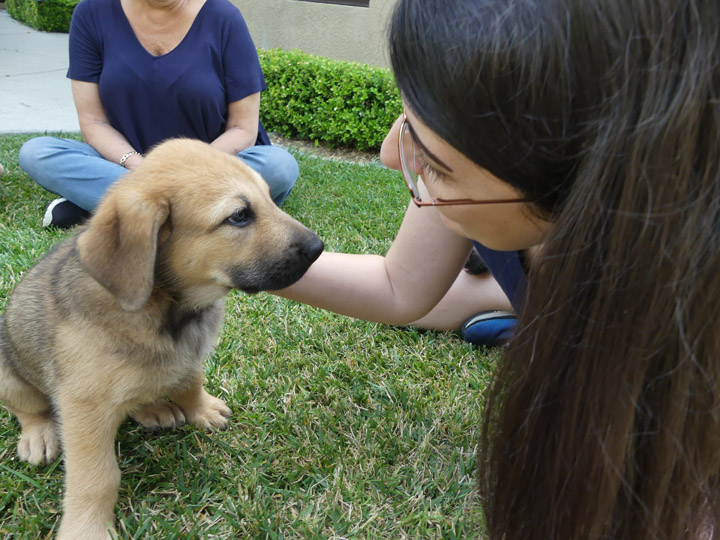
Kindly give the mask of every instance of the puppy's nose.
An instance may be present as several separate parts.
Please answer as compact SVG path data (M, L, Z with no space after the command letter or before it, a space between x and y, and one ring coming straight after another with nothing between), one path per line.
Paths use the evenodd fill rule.
M312 264L320 255L324 249L324 244L320 238L312 232L312 236L307 241L303 243L300 251L303 258L307 260L308 264Z

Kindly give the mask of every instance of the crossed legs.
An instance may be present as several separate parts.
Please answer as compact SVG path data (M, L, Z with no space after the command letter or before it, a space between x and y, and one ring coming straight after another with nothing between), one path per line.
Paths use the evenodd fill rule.
M19 155L20 166L32 179L47 190L67 199L86 211L92 211L110 186L128 171L121 166L105 159L91 146L80 141L54 137L44 136L31 139L21 147ZM280 205L292 190L299 173L298 165L292 155L280 147L267 145L251 147L238 154L239 158L261 175L269 185L273 200Z

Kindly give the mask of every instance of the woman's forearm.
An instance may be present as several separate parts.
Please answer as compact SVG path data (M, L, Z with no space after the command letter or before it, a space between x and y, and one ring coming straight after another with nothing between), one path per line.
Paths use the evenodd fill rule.
M257 139L257 131L253 133L241 128L231 128L226 131L216 139L209 144L214 147L222 151L232 155L236 155L242 151L254 145Z
M385 258L378 255L361 255L325 252L311 267L303 278L291 287L274 292L280 296L345 315L365 320L398 325L406 324L426 314L434 304L433 300L417 295L403 296L402 288L395 287L385 267Z
M372 255L360 255L325 252L311 267L305 276L297 284L276 293L291 299L361 319L390 324L404 325L423 317L443 298L457 277L470 250L470 241L453 233L444 227L435 208L418 208L410 204L398 234L386 256Z
M74 101L78 115L78 119L83 138L89 144L107 160L119 164L123 156L130 152L143 150L138 148L133 148L124 135L117 130L111 125L100 98L97 84L83 81L72 80L71 84ZM126 168L131 169L139 164L142 158L136 155L130 155L123 164Z
M80 122L82 135L85 141L89 144L106 159L114 163L119 164L123 156L130 152L139 151L132 146L125 137L108 123L98 122ZM142 160L142 156L133 154L126 158L123 166L128 169L134 169Z
M255 145L258 136L260 101L260 93L256 93L234 102L228 104L228 114L226 130L210 144L220 150L235 155L242 151Z

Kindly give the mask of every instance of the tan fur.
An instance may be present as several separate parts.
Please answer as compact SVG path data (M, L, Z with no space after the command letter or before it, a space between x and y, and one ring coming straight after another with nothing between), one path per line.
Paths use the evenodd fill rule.
M147 427L174 427L187 421L205 428L226 428L230 411L223 401L208 394L203 388L202 361L210 351L222 323L225 296L233 287L251 292L285 287L301 277L323 248L317 236L275 206L262 179L238 159L196 141L176 140L164 143L151 152L141 166L113 186L86 227L46 255L17 286L0 321L0 401L18 418L22 429L18 450L19 458L35 464L53 461L64 447L66 471L63 519L58 533L59 540L109 539L120 477L112 443L119 425L128 414Z

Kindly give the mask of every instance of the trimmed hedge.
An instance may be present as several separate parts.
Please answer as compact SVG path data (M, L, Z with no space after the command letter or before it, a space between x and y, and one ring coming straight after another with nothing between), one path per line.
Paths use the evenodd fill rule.
M261 65L267 81L268 91L264 93L261 103L261 118L267 129L285 136L324 142L332 146L351 147L360 150L378 150L386 134L402 110L401 99L393 78L389 70L351 62L333 60L296 51L272 50L258 50Z
M6 0L6 8L8 12L13 18L38 30L52 32L68 32L70 24L72 13L79 0Z

